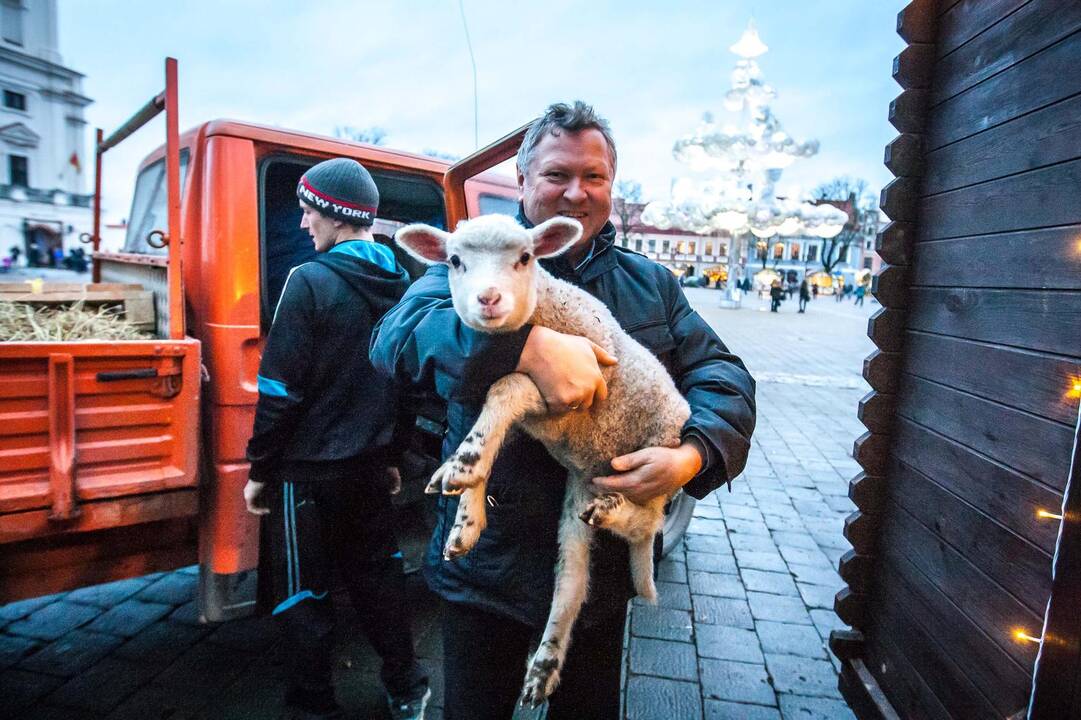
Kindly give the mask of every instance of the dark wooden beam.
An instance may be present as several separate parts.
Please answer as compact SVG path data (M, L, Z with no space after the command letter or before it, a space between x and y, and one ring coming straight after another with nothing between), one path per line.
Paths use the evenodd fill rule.
M926 124L929 95L929 90L912 88L905 90L890 103L888 115L889 122L901 133L921 133Z
M884 307L893 308L902 308L907 305L908 291L909 285L906 266L884 265L872 279L872 294Z
M855 628L865 628L867 619L867 602L866 597L855 593L848 587L842 589L835 595L834 610L843 622Z
M893 78L901 87L906 89L913 88L924 89L929 87L935 60L935 48L933 44L927 43L909 44L895 59L893 66Z
M896 392L899 384L900 364L900 354L881 350L876 350L864 360L863 375L872 388L880 392L892 394Z
M911 222L916 220L918 211L919 177L897 177L882 189L880 199L880 207L892 221Z
M857 630L844 629L831 631L829 638L829 647L837 658L843 661L862 656L865 639L863 633Z
M896 176L919 176L923 174L924 164L923 135L914 133L902 133L886 145L884 155L884 165Z
M885 475L888 463L889 437L885 435L867 432L854 442L853 456L869 475Z
M903 345L905 325L904 313L898 309L883 307L868 319L868 335L878 348L885 351L895 353L901 350Z
M906 266L910 264L911 251L916 235L916 229L914 224L909 222L890 222L876 237L876 251L887 264Z
M857 511L848 515L845 520L843 533L845 538L852 544L855 551L862 555L872 555L879 535L879 516L861 511Z
M897 14L897 32L907 43L930 43L934 41L938 0L914 0Z
M888 434L892 427L896 406L896 395L881 393L872 390L860 400L858 408L858 417L868 430L878 433Z
M888 499L886 492L886 478L882 476L869 475L865 472L861 472L849 482L849 497L860 510L869 513L880 513Z
M846 552L841 558L838 565L838 571L842 578L853 591L862 594L868 594L873 582L875 567L875 560L873 556L861 554L853 549Z

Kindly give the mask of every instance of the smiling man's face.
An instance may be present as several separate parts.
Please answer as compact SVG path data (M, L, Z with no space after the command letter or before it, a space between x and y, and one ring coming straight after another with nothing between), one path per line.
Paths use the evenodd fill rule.
M589 247L593 239L609 219L612 207L612 189L614 170L607 142L599 130L590 128L576 132L560 130L558 135L550 133L543 136L536 147L529 167L523 172L518 170L518 181L526 217L535 225L558 215L577 219L583 226L582 240L571 252Z

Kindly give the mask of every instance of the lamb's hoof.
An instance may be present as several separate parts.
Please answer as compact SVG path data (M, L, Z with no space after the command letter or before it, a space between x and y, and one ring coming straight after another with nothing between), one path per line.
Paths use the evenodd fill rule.
M527 674L520 700L521 705L536 708L546 701L558 684L559 679L558 660L553 657L541 657L539 652L532 662Z
M481 529L475 521L469 520L464 523L456 522L452 527L445 545L443 557L447 561L452 561L464 556L474 548L477 542Z
M579 516L581 520L594 527L606 527L614 514L627 501L621 493L606 493L596 497L590 502Z
M487 478L476 471L475 463L466 463L461 458L461 454L456 452L443 463L436 471L425 489L425 493L430 494L459 495L467 489L474 487Z

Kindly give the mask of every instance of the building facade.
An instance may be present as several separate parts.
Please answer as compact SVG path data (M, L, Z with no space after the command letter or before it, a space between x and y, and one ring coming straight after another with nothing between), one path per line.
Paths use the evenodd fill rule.
M84 107L93 102L82 93L83 75L63 65L58 49L57 0L0 0L0 254L8 256L13 248L19 248L20 263L55 264L55 252L66 253L79 245L78 234L92 230L91 196L86 192L93 172L92 157L86 155Z

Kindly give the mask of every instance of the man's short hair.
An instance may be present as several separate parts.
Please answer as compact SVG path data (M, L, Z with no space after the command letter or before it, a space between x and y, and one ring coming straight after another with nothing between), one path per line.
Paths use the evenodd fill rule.
M592 107L577 99L573 105L556 103L549 106L542 117L532 123L521 144L516 160L519 171L525 173L531 164L537 145L546 134L559 135L560 131L577 132L589 129L595 129L601 132L607 143L613 172L615 170L617 156L615 144L608 121L597 114Z

